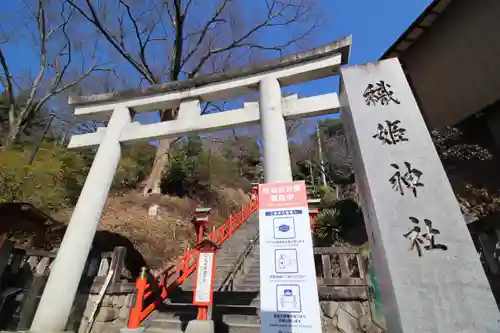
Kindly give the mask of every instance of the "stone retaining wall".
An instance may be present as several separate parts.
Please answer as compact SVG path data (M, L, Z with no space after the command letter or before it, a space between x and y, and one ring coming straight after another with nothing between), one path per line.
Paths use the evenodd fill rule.
M323 330L326 333L383 333L384 330L372 322L368 302L346 301L321 301L320 303L322 312Z
M321 306L323 327L323 333L384 333L384 330L372 322L368 302L350 301L320 301ZM118 332L120 328L126 327L129 313L133 300L133 294L129 293L122 293L118 294L105 295L96 314L94 323L91 333ZM86 327L94 306L98 298L98 294L93 294L89 295L79 294L77 300L72 318L74 331L80 333L84 333Z
M103 299L96 313L91 333L100 333L114 331L126 327L130 309L132 305L134 295L130 293L121 293L119 294L114 294L104 295ZM88 295L80 294L77 297L72 317L70 320L74 332L83 333L87 325L89 318L98 299L98 294L92 294Z

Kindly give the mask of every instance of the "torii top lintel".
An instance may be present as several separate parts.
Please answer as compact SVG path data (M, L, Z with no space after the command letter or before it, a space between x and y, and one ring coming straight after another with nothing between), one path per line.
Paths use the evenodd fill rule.
M223 99L229 99L248 92L248 87L257 84L263 76L271 74L278 78L281 86L287 86L318 79L338 74L341 65L346 64L349 58L351 43L351 35L322 46L313 49L274 59L253 65L224 72L201 76L186 80L153 85L147 87L87 96L73 96L69 98L69 104L75 107L75 115L89 119L108 120L112 110L119 106L132 109L136 112L146 112L177 107L181 100L197 98L201 101L211 101Z

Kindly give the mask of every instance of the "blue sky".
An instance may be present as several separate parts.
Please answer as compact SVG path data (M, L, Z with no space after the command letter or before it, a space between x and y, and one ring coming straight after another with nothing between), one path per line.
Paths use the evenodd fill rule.
M353 65L377 60L384 52L406 29L432 0L315 0L328 21L316 32L316 38L312 44L317 45L325 44L348 35L352 35L353 42L349 64ZM26 70L28 64L33 64L34 71L38 65L37 60L26 44L21 42L9 46L5 51L13 72L17 72L21 69ZM287 89L299 94L299 96L309 96L333 92L338 90L338 77L334 77L317 81L311 82ZM18 10L23 3L19 0L8 0L4 6L4 15L9 15ZM148 123L156 120L156 116L147 115L140 120ZM272 34L265 34L265 39L282 37L279 32Z
M330 18L330 22L322 28L317 40L318 44L323 44L348 35L352 35L352 47L349 64L354 65L378 60L380 57L432 1L430 0L319 0L320 5L326 10ZM338 90L338 78L331 78L303 85L298 90L299 94L305 96L327 93Z
M318 0L320 6L324 9L330 20L317 33L316 45L325 44L352 34L352 47L349 62L349 66L378 60L382 55L412 23L433 0ZM334 92L338 92L339 77L332 77L291 87L292 91L298 93L300 97L310 96ZM314 129L314 122L306 122L304 131L308 133Z

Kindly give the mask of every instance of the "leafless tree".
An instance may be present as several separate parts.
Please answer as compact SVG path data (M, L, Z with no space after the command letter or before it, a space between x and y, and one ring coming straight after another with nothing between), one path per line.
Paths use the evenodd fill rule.
M315 12L314 0L171 0L121 0L115 1L65 0L84 17L109 44L139 75L138 79L141 84L154 84L191 78L203 74L227 70L230 66L240 66L256 59L261 55L271 53L283 54L286 50L304 46L300 44L308 41L319 22ZM163 140L159 146L152 170L144 190L145 194L158 191L163 172L168 162L168 152L172 140ZM162 121L175 119L177 110L160 110ZM263 38L264 34L275 38Z
M2 144L4 148L10 147L29 122L43 107L51 98L72 88L96 71L110 70L101 66L96 59L97 45L95 44L88 57L88 65L81 61L76 64L73 59L77 57L74 45L74 35L70 39L69 31L70 23L74 15L75 10L66 4L53 1L35 0L31 2L24 0L24 9L28 16L25 26L29 34L33 38L37 52L39 64L38 71L25 87L16 83L16 78L11 71L10 63L14 59L7 59L5 51L9 44L8 40L2 44L0 50L0 83L3 87L7 97L8 113L8 123L7 130L2 139ZM22 93L24 97L20 99L17 93ZM11 20L4 24L14 24ZM53 6L57 3L57 9Z
M351 157L348 149L346 137L342 130L331 135L324 135L322 138L324 164L326 171L325 175L328 183L333 185L350 181L353 173ZM299 144L295 144L291 150L291 157L293 165L300 162L310 164L315 175L321 175L321 166L319 156L319 152L316 138L314 134L310 134L310 136L302 139Z

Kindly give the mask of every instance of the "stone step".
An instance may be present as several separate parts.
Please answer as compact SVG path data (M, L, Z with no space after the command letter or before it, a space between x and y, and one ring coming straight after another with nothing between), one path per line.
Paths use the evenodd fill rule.
M223 265L226 266L231 266L235 264L238 258L237 256L227 256L229 257L217 258L216 259L216 265L217 269L218 267Z
M260 275L260 266L252 266L254 265L247 267L245 271L245 275Z
M259 272L255 273L255 269L254 271L247 273L246 273L243 275L241 275L241 278L250 278L254 279L255 278L259 278L260 280L260 269Z
M255 284L257 285L251 284L240 284L242 285L237 285L234 287L234 291L245 292L259 292L260 290L260 284Z
M246 327L241 326L233 327L235 326L227 327L223 327L219 329L221 330L216 330L217 333L221 332L228 333L260 333L260 325L256 327L255 328L255 324L250 326L244 326ZM153 326L154 327L147 327L144 332L147 333L183 333L184 331L180 329L166 329L161 327L157 327ZM117 333L119 333L118 330Z
M230 304L214 303L214 307L218 308L222 312L227 311L227 309L241 309L245 310L247 308L253 308L257 312L260 307L260 295L258 295L254 298L244 300L240 299L234 302L227 302ZM191 307L194 305L190 302L188 303L164 303L164 307L165 311L169 311L170 307L176 306Z
M197 307L191 305L189 306L181 306L177 305L162 309L145 322L144 326L148 328L171 330L184 330L188 322L196 318L197 314ZM257 328L258 330L260 324L260 320L258 316L258 308L253 307L239 308L233 308L213 307L212 317L215 323L217 332L217 328Z
M244 305L249 306L253 300L259 298L259 291L252 290L247 292L243 291L216 291L213 296L214 304L221 305L233 305L231 306ZM166 300L165 304L191 304L193 299L193 291L186 291L178 290L170 295L170 297Z
M256 278L242 277L241 279L237 280L236 286L251 286L260 287L260 278Z
M171 319L161 323L153 322L145 329L144 333L183 333L187 326L187 322L183 321L181 322L175 319ZM215 332L234 333L260 333L260 324L248 324L229 321L230 322L215 322Z

